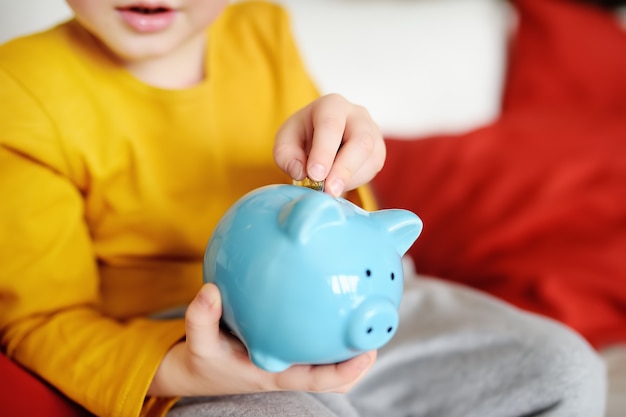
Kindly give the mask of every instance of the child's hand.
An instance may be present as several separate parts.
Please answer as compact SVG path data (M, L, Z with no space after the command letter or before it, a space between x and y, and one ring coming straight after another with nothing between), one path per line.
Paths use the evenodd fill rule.
M243 345L233 337L220 331L219 322L222 313L220 292L214 284L205 284L188 308L186 315L187 340L176 345L167 353L156 374L149 391L150 396L203 396L247 393L265 391L290 390L317 392L346 392L362 377L375 361L376 352L369 352L340 364L312 366L295 365L280 373L272 373L261 370L251 362Z
M352 104L340 95L333 94L319 98L290 117L279 130L274 147L274 158L278 166L295 180L302 180L305 176L316 181L325 180L325 190L334 196L338 196L344 191L355 188L369 181L382 169L386 155L382 134L365 108Z

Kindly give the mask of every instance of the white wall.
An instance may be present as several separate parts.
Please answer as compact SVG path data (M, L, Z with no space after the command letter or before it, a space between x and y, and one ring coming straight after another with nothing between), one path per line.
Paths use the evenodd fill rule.
M69 17L71 13L64 0L0 0L0 44L14 37L41 30L46 28Z
M506 58L506 48L513 10L502 0L273 0L285 5L291 12L295 36L310 73L323 93L337 92L366 107L387 136L410 139L431 134L463 132L489 123L499 115Z

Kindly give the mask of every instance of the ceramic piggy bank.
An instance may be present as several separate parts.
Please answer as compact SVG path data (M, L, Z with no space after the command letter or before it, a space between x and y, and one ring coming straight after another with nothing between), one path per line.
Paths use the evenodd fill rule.
M204 281L216 283L221 292L223 303L223 322L247 347L251 359L258 367L277 373L294 364L323 364L340 362L365 351L380 348L392 338L398 325L398 309L403 289L402 256L416 240L422 229L422 221L410 211L395 209L367 212L347 200L295 185L270 185L252 191L236 202L222 218L208 244L204 256Z

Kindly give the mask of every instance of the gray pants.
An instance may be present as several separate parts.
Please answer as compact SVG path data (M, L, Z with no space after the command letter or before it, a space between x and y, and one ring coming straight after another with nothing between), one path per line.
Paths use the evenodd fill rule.
M279 392L219 397L185 398L169 412L168 417L218 416L223 417L315 416L324 417L397 417L404 416L437 417L600 417L604 415L606 396L606 377L603 362L583 339L558 323L523 312L493 298L464 287L433 279L408 276L401 308L401 320L397 333L389 344L380 350L377 362L363 380L348 394L314 394L299 392Z

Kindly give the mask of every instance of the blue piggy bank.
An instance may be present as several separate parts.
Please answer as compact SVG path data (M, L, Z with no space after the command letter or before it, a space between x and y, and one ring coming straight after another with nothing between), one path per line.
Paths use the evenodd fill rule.
M401 258L421 233L422 221L410 211L395 209L367 212L347 200L295 185L270 185L250 192L235 203L221 219L206 248L203 267L204 281L217 283L223 299L223 322L245 345L253 362L260 368L279 373L294 364L325 364L343 361L369 350L380 348L392 338L398 325L398 309L403 289L403 275Z

